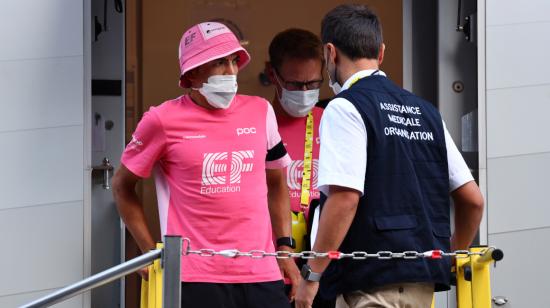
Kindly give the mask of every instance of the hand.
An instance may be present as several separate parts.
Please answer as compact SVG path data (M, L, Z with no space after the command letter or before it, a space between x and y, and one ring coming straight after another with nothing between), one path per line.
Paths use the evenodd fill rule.
M278 259L277 261L283 277L289 279L291 283L291 290L289 294L289 300L293 302L296 292L297 288L301 278L299 269L293 259Z
M143 279L146 281L148 281L148 267L145 267L137 271L137 272L141 277Z
M295 308L311 308L314 299L319 287L319 283L317 282L306 281L302 279L299 284L295 299Z

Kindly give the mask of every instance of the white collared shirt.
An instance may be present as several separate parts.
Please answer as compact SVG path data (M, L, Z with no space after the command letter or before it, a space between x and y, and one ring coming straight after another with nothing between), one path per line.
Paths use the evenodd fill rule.
M364 194L364 183L367 164L367 151L368 137L364 122L360 114L351 102L343 98L335 98L328 105L323 114L320 126L320 144L318 183L319 190L328 195L329 186L334 185L354 189ZM443 123L447 151L449 174L450 191L453 191L468 182L473 181L473 176ZM354 74L345 81L342 87L343 92L359 79L370 75L377 70L363 70ZM378 70L377 75L387 76L384 72Z

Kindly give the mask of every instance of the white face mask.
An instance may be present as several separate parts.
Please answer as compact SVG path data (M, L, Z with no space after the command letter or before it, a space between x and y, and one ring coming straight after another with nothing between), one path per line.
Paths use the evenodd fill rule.
M230 106L232 101L236 94L238 88L237 79L237 75L213 75L208 78L208 82L203 84L201 88L197 89L207 100L210 105L216 108L222 109L226 109Z
M327 54L327 52L325 52L325 59L327 59L325 65L326 66L329 79L329 85L335 95L337 95L342 91L342 87L338 82L336 76L336 67L334 68L334 72L332 73L330 72L328 59Z
M294 117L303 117L307 115L315 105L318 101L319 97L319 89L308 90L302 91L301 90L295 91L289 91L282 87L282 94L280 98L281 105L286 112L290 115Z
M303 117L307 115L309 111L313 108L318 101L319 97L319 89L307 90L299 90L291 91L284 88L281 83L276 73L275 77L278 83L282 90L282 92L279 98L282 108L290 115L294 117ZM276 88L277 93L279 96L277 86Z
M329 85L334 93L336 95L337 95L342 91L342 87L339 83L335 81L333 82L329 72Z

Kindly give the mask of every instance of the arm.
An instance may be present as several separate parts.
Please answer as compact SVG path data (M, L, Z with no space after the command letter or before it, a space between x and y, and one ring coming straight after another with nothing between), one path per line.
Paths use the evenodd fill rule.
M323 252L334 250L338 250L350 227L357 210L359 199L363 193L364 185L364 179L367 163L367 132L361 116L350 102L341 98L335 98L329 105L325 111L321 120L320 131L321 140L318 177L318 189L328 196L321 213L317 235L313 249L314 251ZM318 282L307 281L302 279L296 297L296 308L311 307L319 286ZM331 261L327 258L309 260L308 264L313 272L322 273Z
M356 212L361 192L348 188L330 185L329 188L329 195L320 216L319 228L313 249L315 251L322 252L338 250L351 225ZM330 263L330 259L326 258L310 259L308 263L314 272L323 272Z
M470 181L452 192L451 195L454 202L455 214L455 231L451 239L451 250L466 249L470 246L478 230L482 218L484 207L484 203L483 198L478 186L474 181Z
M292 235L291 226L291 219L289 193L284 173L284 169L266 169L268 192L268 204L272 227L275 238L284 237L288 237ZM300 280L300 275L296 263L291 259L277 259L280 268L283 276L290 279L292 286L289 296L290 300L293 300ZM275 248L278 250L283 250L292 251L292 247L281 246Z
M155 248L155 242L147 226L145 216L142 205L135 191L135 186L140 178L127 169L123 164L120 167L114 175L112 184L114 196L120 216L140 248L143 253Z
M478 186L475 182L469 169L464 159L455 144L444 123L443 123L447 153L449 172L449 184L452 198L454 202L455 214L455 231L451 239L451 250L458 250L467 249L473 240L477 232L483 214L484 202Z
M356 212L361 192L352 189L338 186L329 185L329 195L325 203L320 217L319 228L313 249L313 251L322 252L333 251L338 250L342 242L350 227ZM311 307L314 298L319 288L319 282L306 281L302 279L298 290L298 294L296 302L296 308L302 308ZM325 258L309 259L308 264L313 272L322 273L332 260Z

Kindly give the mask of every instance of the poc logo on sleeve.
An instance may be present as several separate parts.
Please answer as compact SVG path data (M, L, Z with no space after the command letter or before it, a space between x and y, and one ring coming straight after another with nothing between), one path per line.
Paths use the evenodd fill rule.
M254 127L251 127L247 128L237 128L236 130L237 136L243 135L256 134L256 128Z

